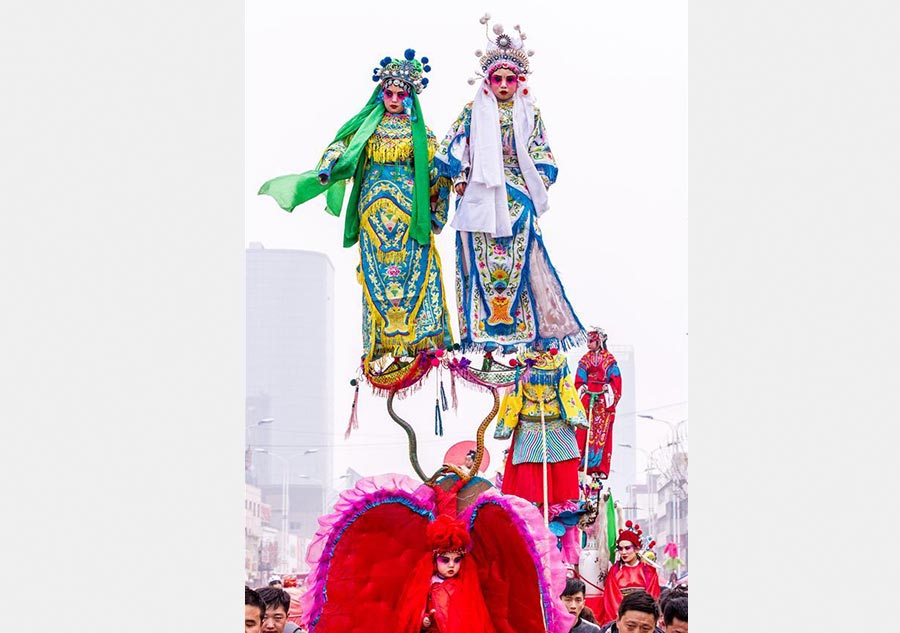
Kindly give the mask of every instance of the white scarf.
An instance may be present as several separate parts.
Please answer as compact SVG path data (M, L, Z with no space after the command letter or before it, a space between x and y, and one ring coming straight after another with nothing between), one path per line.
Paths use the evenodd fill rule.
M488 233L494 237L504 237L513 235L509 212L503 163L498 103L486 80L476 94L473 105L469 139L469 149L472 165L466 189L461 201L458 205L451 226L460 231ZM539 217L548 209L547 191L528 151L528 142L534 129L534 113L533 98L529 95L524 95L519 87L514 97L513 110L513 126L516 155L530 196Z

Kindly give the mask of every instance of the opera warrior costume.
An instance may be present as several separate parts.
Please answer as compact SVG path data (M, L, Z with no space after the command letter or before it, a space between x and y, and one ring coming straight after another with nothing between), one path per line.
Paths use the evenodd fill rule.
M502 486L502 493L517 496L537 504L545 503L543 491L543 465L545 457L544 431L542 424L546 424L547 495L550 505L561 504L579 497L578 478L579 452L575 432L577 426L586 426L586 417L572 382L565 355L551 352L531 351L520 353L516 359L516 366L522 370L518 372L515 388L503 399L494 436L497 440L512 437L512 450L507 457Z
M343 243L346 248L359 242L360 262L356 273L363 290L362 335L366 362L384 355L411 356L424 349L447 349L452 343L439 255L433 240L432 227L439 231L446 222L449 196L447 179L440 179L432 163L437 144L433 133L426 127L417 95L427 86L428 58L416 59L414 51L408 48L403 59L382 58L380 67L374 69L372 80L379 83L364 108L338 131L332 144L326 149L315 170L276 178L264 184L259 193L270 195L287 211L321 193L326 193L327 210L334 215L340 215L347 178L354 181L347 207ZM404 89L403 109L399 112L386 111L385 92L395 87Z
M581 400L587 414L589 425L589 430L580 429L577 431L579 447L584 458L582 462L582 469L589 475L598 474L601 479L608 478L611 466L613 426L615 418L615 410L622 393L621 375L614 355L608 351L606 344L607 336L601 328L593 328L588 334L588 344L589 350L579 361L575 382L575 386L581 394Z
M547 188L557 179L557 169L548 141L542 117L525 82L529 69L528 55L521 45L526 36L516 27L520 37L507 35L499 23L492 28L497 37L489 39L486 53L478 52L483 79L479 84L474 101L466 105L441 144L434 161L441 174L466 186L450 225L456 228L456 285L459 313L461 347L465 351L482 349L489 343L498 344L504 354L536 344L565 349L584 343L584 330L564 292L561 281L548 256L537 220L548 208ZM510 98L498 100L490 86L491 77L501 69L513 72L517 88ZM486 26L489 17L480 19Z

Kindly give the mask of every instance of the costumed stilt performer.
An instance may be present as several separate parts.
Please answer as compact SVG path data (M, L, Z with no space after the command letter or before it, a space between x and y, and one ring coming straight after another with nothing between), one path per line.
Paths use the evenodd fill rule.
M625 528L618 531L617 542L618 560L611 566L604 582L603 603L603 619L597 618L602 623L614 620L617 616L618 608L624 595L636 590L644 590L658 600L660 593L660 586L657 568L645 559L646 555L641 552L643 544L643 534L639 525L629 520L625 522ZM647 546L648 551L655 546L655 541L651 540Z
M610 471L613 442L613 425L615 418L615 410L622 393L621 375L615 357L607 348L607 335L603 329L594 327L588 333L588 351L579 361L575 379L575 385L581 395L581 401L587 414L589 425L587 430L581 429L577 431L579 447L583 458L581 469L588 475L596 475L601 479L607 479Z
M516 25L517 36L505 33L501 25L495 24L485 52L479 51L481 79L473 102L467 104L439 147L434 161L441 174L453 180L458 202L451 225L457 230L456 288L458 301L461 344L463 351L483 349L497 343L505 355L535 343L565 349L584 343L584 330L564 292L561 281L549 258L537 220L549 208L547 190L556 179L557 168L548 143L544 122L526 83L531 52L522 47L525 36ZM487 15L480 19L487 32Z
M502 489L505 494L515 495L541 506L548 524L550 507L579 498L578 474L579 454L575 432L577 426L586 426L585 413L576 393L564 354L554 349L547 351L538 350L522 352L514 359L517 371L514 388L506 395L501 405L494 437L500 439L512 438L512 450L507 456Z
M417 60L413 49L407 49L403 59L383 58L371 77L378 84L365 106L339 130L315 169L302 174L282 176L266 182L258 193L272 196L287 212L324 192L329 213L340 216L347 179L354 181L347 206L343 237L345 248L359 243L360 260L356 276L363 289L362 332L365 364L384 355L415 356L419 351L450 348L452 342L439 256L431 232L441 230L447 218L449 180L441 180L431 163L436 147L435 137L425 124L418 96L429 82L425 74L431 70L426 57Z

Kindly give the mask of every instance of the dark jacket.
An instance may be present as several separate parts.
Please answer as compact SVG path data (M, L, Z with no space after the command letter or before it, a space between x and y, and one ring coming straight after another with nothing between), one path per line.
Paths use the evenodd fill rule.
M618 629L616 625L616 620L614 620L604 625L599 629L600 633L619 633ZM653 633L664 633L664 631L658 627L655 627Z
M570 628L570 633L597 633L601 630L599 626L590 622L579 617L577 622L575 626L571 630Z

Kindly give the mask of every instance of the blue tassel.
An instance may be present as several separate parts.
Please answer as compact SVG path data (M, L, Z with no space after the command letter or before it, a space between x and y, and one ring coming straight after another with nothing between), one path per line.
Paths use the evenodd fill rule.
M439 436L443 436L443 428L442 419L441 415L440 408L438 401L436 399L435 412L435 434Z
M441 407L443 411L447 411L449 407L448 408L448 404L444 388L443 382L441 380L440 387L440 395Z

